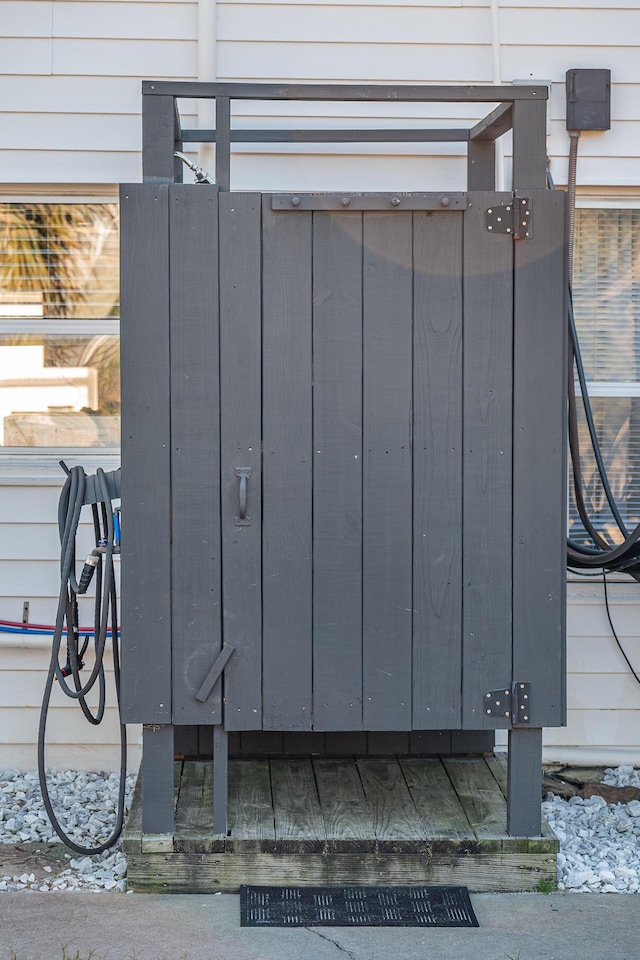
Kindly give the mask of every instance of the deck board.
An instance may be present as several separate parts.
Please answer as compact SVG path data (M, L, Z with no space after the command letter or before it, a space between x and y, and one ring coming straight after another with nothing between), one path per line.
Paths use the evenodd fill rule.
M397 760L381 760L359 759L356 762L363 785L366 799L374 824L375 837L380 840L418 840L423 838L423 825L410 794L399 764Z
M271 781L274 810L276 840L300 839L313 842L326 839L326 832L316 785L311 759L272 759L270 763Z
M350 760L329 760L314 758L313 764L322 812L324 818L327 838L344 840L359 839L365 840L374 837L374 826L364 793L362 784L356 765Z
M309 759L231 760L229 774L229 838L212 836L211 763L176 762L176 836L144 839L141 830L141 789L138 783L125 831L124 848L128 856L128 884L135 891L208 893L220 890L237 891L241 884L394 884L453 883L467 885L471 891L534 891L541 882L555 884L558 842L545 824L541 838L516 838L506 835L506 802L501 788L505 774L501 761L435 759Z
M275 825L269 766L267 760L248 761L239 760L230 762L229 769L229 829L232 837L239 839L268 839L275 840Z
M411 796L421 819L425 836L432 838L447 836L458 838L475 839L475 835L466 816L442 763L439 759L401 759L400 764Z
M473 760L459 759L443 759L443 765L452 783L464 811L478 839L500 839L510 837L506 832L506 801L498 784L485 764L477 764Z

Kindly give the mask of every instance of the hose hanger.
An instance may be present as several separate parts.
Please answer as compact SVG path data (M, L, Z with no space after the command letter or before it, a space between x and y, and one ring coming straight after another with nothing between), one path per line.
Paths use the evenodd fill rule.
M82 846L71 839L61 825L51 803L46 776L45 750L47 721L53 685L56 680L65 695L78 702L85 717L91 725L99 725L104 717L106 702L104 658L108 636L112 641L113 663L117 703L120 708L120 667L117 602L113 559L119 551L120 527L120 508L113 509L112 500L114 495L119 497L119 471L109 475L100 469L90 478L79 465L70 469L60 462L67 475L59 500L58 523L61 547L61 583L52 643L52 652L44 690L38 734L38 771L44 805L54 830L69 848L82 855L95 855L112 847L121 835L124 819L127 749L125 725L120 724L120 781L115 823L112 832L105 841L92 848ZM90 641L88 634L81 641L77 597L85 593L95 573L96 579L93 640L94 648L94 664L87 679L80 678ZM88 556L79 581L76 577L76 539L83 505L91 505L96 546ZM85 698L97 685L98 705L94 713ZM61 662L62 642L66 637L66 654Z

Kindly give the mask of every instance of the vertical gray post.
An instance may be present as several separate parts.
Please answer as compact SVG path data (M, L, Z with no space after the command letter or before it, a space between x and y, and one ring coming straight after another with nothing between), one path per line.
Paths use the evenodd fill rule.
M513 190L521 189L546 188L547 157L546 150L546 100L516 100L513 104Z
M519 727L509 730L508 749L507 829L511 836L524 837L538 837L541 832L541 788L542 766L542 729L538 727Z
M174 834L174 730L171 724L150 724L143 726L142 782L143 786L142 821L142 834Z
M215 159L216 181L220 190L226 192L230 190L230 99L226 97L216 97L216 144Z
M467 189L471 191L482 190L495 190L496 178L496 173L495 169L496 159L495 141L474 139L469 141L467 162L468 172L468 184Z
M213 835L226 835L227 831L228 770L228 735L223 726L221 724L213 726Z
M174 156L174 152L182 149L180 121L175 100L172 96L161 96L147 95L142 97L142 147L143 181L158 183L182 182L183 162Z

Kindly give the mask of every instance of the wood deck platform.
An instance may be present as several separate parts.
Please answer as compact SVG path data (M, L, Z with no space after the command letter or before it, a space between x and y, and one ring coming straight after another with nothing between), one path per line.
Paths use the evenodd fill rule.
M229 807L229 837L212 837L212 764L198 761L175 762L176 835L154 837L141 833L141 796L138 788L124 835L124 848L128 857L128 885L133 891L202 893L237 890L241 884L465 884L473 891L534 891L555 884L558 842L545 824L541 838L521 839L506 834L506 767L496 758L309 759L234 760L230 762Z

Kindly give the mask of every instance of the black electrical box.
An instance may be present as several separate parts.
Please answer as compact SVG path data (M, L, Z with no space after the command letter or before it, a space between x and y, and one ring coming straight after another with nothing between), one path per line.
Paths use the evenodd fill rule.
M610 69L571 69L566 72L567 130L584 131L600 131L610 129L610 95L611 73Z

